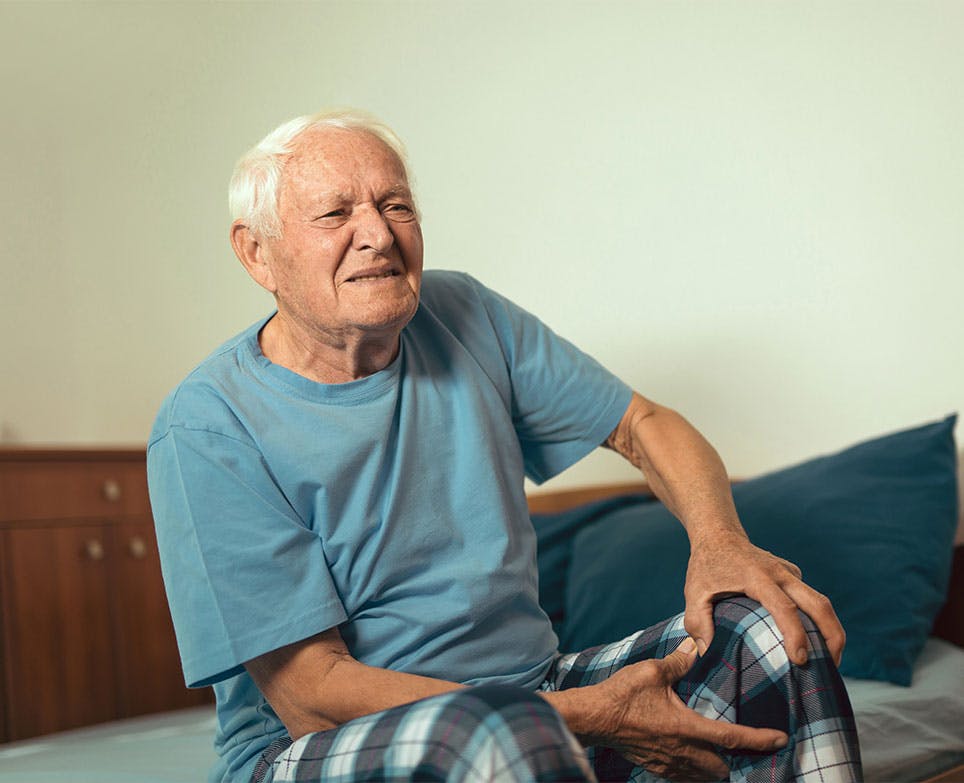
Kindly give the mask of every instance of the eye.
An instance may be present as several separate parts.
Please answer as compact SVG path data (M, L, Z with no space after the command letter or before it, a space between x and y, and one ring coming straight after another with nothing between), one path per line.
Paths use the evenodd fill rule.
M386 218L396 222L407 222L413 220L415 217L414 209L408 204L396 202L391 202L383 207L382 211Z
M324 227L337 227L344 224L348 219L348 214L346 210L342 209L336 209L328 212L319 216L314 219L315 223Z

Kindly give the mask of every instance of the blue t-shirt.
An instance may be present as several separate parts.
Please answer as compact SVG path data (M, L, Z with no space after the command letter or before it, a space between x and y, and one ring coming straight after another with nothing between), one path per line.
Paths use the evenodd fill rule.
M243 662L338 625L352 656L368 665L472 684L492 682L537 688L556 651L557 639L538 603L535 540L524 493L524 474L539 483L574 463L605 440L629 405L631 389L530 315L464 274L437 271L424 274L419 309L402 333L399 355L387 368L368 377L344 384L319 384L270 362L259 350L258 335L266 320L254 325L206 359L165 401L155 424L148 451L149 482L164 575L187 684L214 684L218 702L217 766L210 780L247 781L261 751L286 730L243 668Z

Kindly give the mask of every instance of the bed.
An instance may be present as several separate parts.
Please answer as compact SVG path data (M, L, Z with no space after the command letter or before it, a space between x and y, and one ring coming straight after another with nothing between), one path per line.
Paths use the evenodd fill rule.
M0 783L201 783L213 761L214 708L200 707L152 716L130 719L0 747ZM943 702L949 683L959 691L964 680L964 649L937 638L929 639L916 667L914 684L909 688L865 680L847 680L857 716L867 781L882 783L907 783L927 780L937 783L959 783L964 780L964 699L959 698L934 711Z
M832 597L848 633L848 649L841 667L855 708L867 781L951 783L964 781L964 540L958 496L958 464L951 418L868 441L840 452L733 485L739 512L753 540L798 562L809 581ZM618 484L532 495L530 505L539 537L540 596L565 648L607 641L644 624L654 612L659 618L679 609L681 582L665 577L679 573L687 551L678 526L642 485ZM208 706L127 720L0 746L0 783L199 783L213 761L214 710ZM659 568L636 569L642 554ZM598 595L615 595L616 601L598 602Z

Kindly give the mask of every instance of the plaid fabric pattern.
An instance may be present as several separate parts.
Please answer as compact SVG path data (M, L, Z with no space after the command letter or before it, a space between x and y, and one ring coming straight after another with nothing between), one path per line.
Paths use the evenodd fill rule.
M348 783L352 781L611 781L649 783L662 779L626 761L613 750L600 747L583 750L554 709L535 694L508 686L481 686L438 696L355 720L330 731L308 735L295 742L277 741L264 755L251 783ZM856 730L847 693L819 633L805 615L810 661L803 667L791 666L783 650L782 637L769 614L754 601L741 597L720 602L715 608L716 630L710 649L676 686L682 700L705 717L753 726L776 728L789 733L789 746L774 753L723 755L731 767L730 780L747 782L850 783L863 779ZM600 683L625 665L670 654L686 637L682 614L618 642L557 657L541 689L549 691Z
M781 636L771 616L751 599L740 597L721 601L715 608L716 629L711 647L675 688L686 705L708 718L757 727L776 728L789 734L788 746L772 754L723 754L731 769L730 781L822 783L851 783L863 779L853 712L846 691L822 638L809 618L801 614L808 637L808 663L802 667L792 666L785 653ZM618 642L557 658L543 689L556 690L593 684L604 680L625 665L652 658L664 658L687 637L682 614ZM609 748L590 748L588 753L599 781L632 781L638 783L661 780L641 767L635 767Z
M304 736L286 748L282 742L267 750L251 783L354 783L362 781L463 781L467 783L498 781L529 781L533 783L592 780L592 773L582 748L558 714L539 695L511 686L486 685L433 697L351 721L336 729Z

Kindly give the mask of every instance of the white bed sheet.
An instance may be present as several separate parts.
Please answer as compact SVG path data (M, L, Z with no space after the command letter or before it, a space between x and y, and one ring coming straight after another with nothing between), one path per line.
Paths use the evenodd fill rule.
M215 727L213 707L204 707L123 721L0 746L0 783L203 783L214 758L212 744ZM864 759L865 778L868 783L913 783L964 761L964 649L933 638L927 644L916 667L914 681L910 688L863 680L847 680L858 723Z
M921 780L964 762L964 650L942 640L930 638L915 666L912 685L908 688L874 681L847 679L846 683L856 715L867 783L901 783Z

